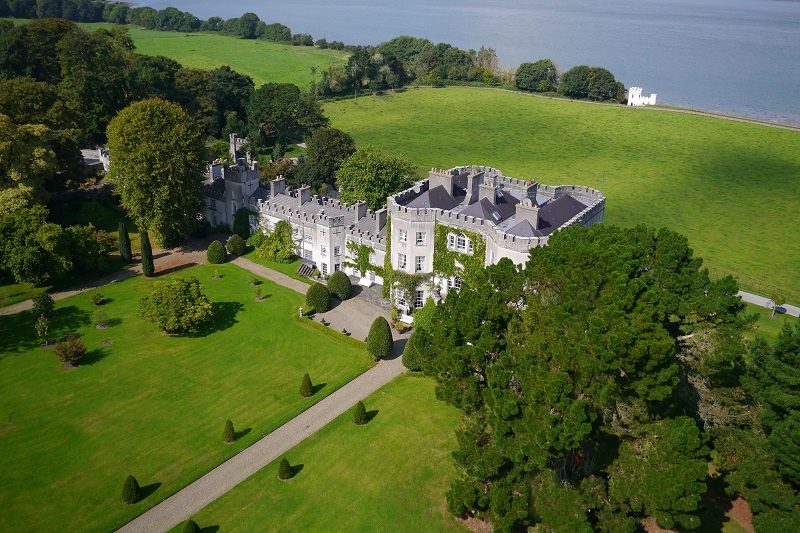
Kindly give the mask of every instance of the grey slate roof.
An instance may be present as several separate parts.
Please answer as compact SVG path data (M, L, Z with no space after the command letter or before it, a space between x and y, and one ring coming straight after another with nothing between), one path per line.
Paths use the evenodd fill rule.
M543 236L549 235L587 207L578 200L569 195L564 195L557 199L551 201L541 208L539 215L539 230Z
M477 218L482 218L491 222L498 224L515 214L516 206L520 200L509 194L498 195L495 205L488 199L484 198L472 204L461 211L461 214L467 216L473 216Z
M405 205L410 208L435 208L445 210L451 210L462 202L455 198L441 185L422 193L407 204Z

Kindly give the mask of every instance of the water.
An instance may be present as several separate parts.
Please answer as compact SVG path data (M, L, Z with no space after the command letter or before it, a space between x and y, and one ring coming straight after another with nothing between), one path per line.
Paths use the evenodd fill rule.
M237 17L249 10L267 23L281 22L297 33L309 33L315 38L344 41L349 44L376 44L400 35L411 35L468 49L495 48L502 65L515 68L522 62L551 57L564 71L578 63L605 67L627 86L642 86L645 94L657 93L659 102L800 125L800 0L539 0L292 0L240 0L223 4L214 0L143 0L139 3L159 9L171 5L205 19L212 16Z

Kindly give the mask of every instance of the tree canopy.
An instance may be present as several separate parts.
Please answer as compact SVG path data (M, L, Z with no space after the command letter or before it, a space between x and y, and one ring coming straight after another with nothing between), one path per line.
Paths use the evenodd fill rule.
M202 182L205 165L205 147L199 132L190 116L179 105L158 99L149 99L131 104L114 118L108 129L108 145L111 157L109 178L117 184L115 192L121 197L121 204L129 213L137 225L154 231L162 243L174 244L187 235L195 226L203 207Z
M408 187L413 183L414 167L412 163L403 156L394 157L386 156L371 144L366 147L359 149L342 163L336 174L336 181L339 187L341 200L350 203L354 203L359 200L365 200L369 209L376 211L386 204L387 197Z
M517 88L522 90L540 92L553 91L557 88L558 76L558 72L554 63L549 59L542 59L534 63L527 62L520 65L517 70L515 76L515 83Z

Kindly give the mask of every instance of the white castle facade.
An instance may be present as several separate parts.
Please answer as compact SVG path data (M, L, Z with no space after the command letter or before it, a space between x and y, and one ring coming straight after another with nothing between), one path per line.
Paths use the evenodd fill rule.
M413 292L398 288L391 298L402 313L410 314L430 297L437 301L451 290L460 288L464 269L471 265L489 266L507 257L516 264L524 264L531 248L544 245L556 230L575 224L590 226L603 220L605 199L599 191L586 187L570 185L546 186L532 180L520 180L503 176L498 169L480 166L465 166L444 170L432 169L427 178L408 189L387 198L387 207L372 213L363 201L350 205L329 198L312 195L308 186L289 188L282 177L272 180L267 189L258 183L258 163L238 159L236 165L215 165L210 167L205 187L207 202L205 216L212 225L233 223L233 217L240 207L252 209L251 224L253 231L271 231L280 220L290 222L297 244L296 254L305 262L311 263L324 275L340 270L359 279L362 285L383 284L387 270L395 280L401 275L421 280ZM444 254L449 262L446 269L441 268Z
M642 87L630 87L628 91L627 104L629 106L634 106L655 105L657 94L653 93L648 96L642 96Z

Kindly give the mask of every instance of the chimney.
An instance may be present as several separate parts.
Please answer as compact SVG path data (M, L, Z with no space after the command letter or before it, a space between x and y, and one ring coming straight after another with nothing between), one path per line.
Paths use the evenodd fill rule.
M453 176L450 171L432 169L429 173L428 181L429 187L429 191L439 186L443 186L447 193L452 195L453 191Z
M531 200L536 205L536 199L538 188L538 182L534 181L526 181L524 189L524 197L522 198L527 198Z
M303 185L298 189L297 193L297 197L299 201L298 205L302 206L306 202L310 201L311 197L310 187L307 185Z
M540 209L535 202L528 198L523 198L516 206L515 217L517 222L521 222L523 220L528 220L533 228L538 230L539 220L539 211Z
M467 181L466 196L464 203L465 205L469 205L478 200L478 188L484 175L483 171L478 172L474 166L473 168L473 172L469 172Z
M274 198L278 195L286 194L285 179L281 176L280 176L270 181L270 197Z
M355 204L356 214L356 222L357 222L366 216L367 208L366 201L360 200Z
M387 216L387 212L386 208L384 208L379 210L375 213L376 217L376 225L375 230L376 234L380 232L381 228L382 230L386 224Z
M479 199L481 200L485 198L489 200L493 205L496 204L496 190L495 179L493 175L490 179L485 182L480 184L478 188L479 192Z

